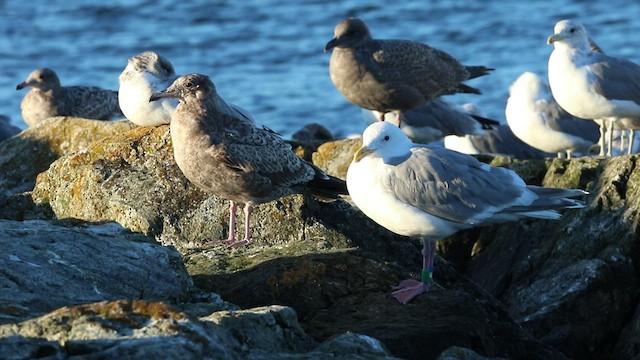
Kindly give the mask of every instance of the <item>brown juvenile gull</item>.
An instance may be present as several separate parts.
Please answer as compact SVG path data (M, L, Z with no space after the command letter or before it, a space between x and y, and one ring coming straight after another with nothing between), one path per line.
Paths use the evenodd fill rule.
M595 51L590 43L586 28L576 20L562 20L555 24L553 35L549 37L547 42L554 45L554 49L549 58L548 69L548 77L553 96L561 107L571 114L580 118L596 120L601 126L600 155L605 155L605 144L604 134L607 128L611 129L617 119L627 117L640 117L640 66L628 60L611 56ZM606 154L611 156L611 148L609 144Z
M84 86L61 86L59 78L54 71L48 68L39 68L30 73L26 81L17 85L16 89L20 90L30 86L31 89L24 97L21 103L22 114L24 121L27 125L32 126L45 119L56 116L71 116L92 119L105 120L122 115L118 105L118 98L117 91L103 89L98 87Z
M365 23L357 18L346 18L335 27L334 38L326 44L325 51L333 49L330 61L330 77L334 84L347 100L359 107L385 113L393 111L402 112L422 105L438 96L459 93L469 93L480 94L479 90L464 84L464 81L488 74L491 69L483 66L464 66L449 54L421 43L405 40L381 40L373 39Z
M156 126L170 123L171 117L178 103L176 99L164 99L149 103L149 99L153 93L166 89L178 77L170 61L154 51L145 51L130 58L119 77L119 89L118 93L119 105L126 118L138 126ZM234 105L226 103L222 98L218 97L218 108L222 111L234 115L250 117L246 111Z
M518 220L524 218L560 219L558 210L584 207L583 202L569 198L587 194L581 190L528 186L514 171L500 167L492 167L469 156L437 146L415 144L396 126L388 122L375 122L363 132L363 146L356 152L347 172L347 185L352 200L365 215L392 232L409 237L419 237L423 242L423 264L420 282L412 279L401 281L392 296L402 303L406 303L428 290L432 282L433 264L435 256L435 241L465 229Z
M231 246L244 246L250 242L250 216L254 205L269 202L291 194L306 193L326 198L337 198L339 194L347 194L345 181L325 174L320 169L296 156L289 145L282 140L278 134L242 116L233 116L218 109L216 88L207 75L190 74L179 77L165 90L152 95L150 101L166 98L177 98L180 102L171 119L170 127L175 159L179 167L187 178L202 190L230 200L230 212L229 235L223 242ZM235 216L238 203L244 204L245 222L245 240L237 241L235 235Z

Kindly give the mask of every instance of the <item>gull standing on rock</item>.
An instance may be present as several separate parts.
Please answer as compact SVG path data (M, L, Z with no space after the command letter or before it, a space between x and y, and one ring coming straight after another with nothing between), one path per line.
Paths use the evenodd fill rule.
M229 236L223 243L234 247L247 245L250 241L250 216L255 205L266 203L291 194L306 193L326 198L338 198L338 194L347 194L346 185L343 180L327 175L315 166L297 156L278 134L242 116L235 116L221 110L215 86L207 76L198 74L180 76L165 90L151 96L150 101L166 98L174 98L180 101L171 119L170 130L176 163L188 180L204 191L230 200ZM245 222L245 235L243 240L237 241L235 226L237 204L244 204Z
M464 66L449 54L421 43L405 40L381 40L373 39L368 28L363 21L357 18L347 18L335 26L333 39L326 44L325 51L333 49L330 61L330 78L345 98L359 107L384 113L395 111L403 112L417 107L442 95L461 93L481 93L478 89L465 85L464 81L488 74L491 69L483 66Z
M573 152L587 153L598 141L598 126L595 122L573 116L560 107L553 97L547 83L539 76L530 72L523 72L510 87L505 112L507 123L515 135L524 142L535 148L548 153L557 153L559 158L564 152L569 159Z
M178 99L166 98L152 102L148 101L151 95L169 87L177 78L174 68L169 60L153 51L146 51L130 58L126 66L119 77L119 103L126 118L138 126L156 126L170 123L171 117L178 104ZM217 108L229 115L250 117L244 109L227 103L217 95Z
M572 115L580 118L597 120L601 128L600 155L605 155L605 134L607 129L612 129L614 123L617 119L627 117L640 117L640 66L628 60L609 56L603 53L592 51L587 32L584 26L575 20L561 20L555 26L553 35L549 37L547 42L554 45L554 49L549 58L548 71L549 82L554 97L560 106ZM611 155L611 146L607 146L606 155Z
M30 73L26 81L17 85L16 89L21 90L28 87L32 89L24 97L21 103L22 116L27 125L32 126L45 119L56 116L71 116L92 119L105 120L122 115L118 103L118 96L117 91L108 90L97 87L81 86L71 86L65 87L61 86L59 78L54 71L48 68L38 68Z
M347 172L347 185L351 198L363 213L382 226L400 235L422 238L423 244L423 264L421 280L404 280L396 288L392 295L403 304L429 289L431 284L436 241L464 229L517 220L523 218L559 219L560 215L556 210L585 207L583 202L569 198L586 194L583 190L564 189L529 186L513 171L502 167L492 167L470 156L436 146L413 144L398 127L387 122L378 122L369 126L363 133L363 146L356 152Z

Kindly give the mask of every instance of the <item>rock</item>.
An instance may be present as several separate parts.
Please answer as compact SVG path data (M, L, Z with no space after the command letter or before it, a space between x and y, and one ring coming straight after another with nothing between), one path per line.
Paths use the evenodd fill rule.
M31 190L35 183L36 175L47 169L52 162L63 155L81 151L85 149L95 141L110 135L119 134L136 126L128 121L104 121L64 117L55 117L44 121L36 126L28 129L15 136L0 143L0 194L6 195Z
M306 335L298 322L293 308L275 306L237 311L220 311L203 318L193 318L162 303L133 300L121 300L62 308L37 318L14 324L0 325L0 349L5 359L19 359L37 357L61 358L78 357L101 358L156 358L179 359L232 359L239 358L262 359L284 358L295 359L323 358L350 359L367 358L390 359L389 354L375 341L355 341L347 347L336 340L319 345Z
M146 236L132 233L116 224L110 223L100 225L84 224L65 226L42 220L35 220L23 222L0 220L0 246L3 250L0 260L0 323L13 322L36 316L63 306L124 298L158 300L177 302L188 300L193 286L176 249L160 246Z
M290 196L257 208L252 223L256 242L243 249L199 248L203 242L225 236L228 213L227 201L200 192L183 177L173 160L168 126L153 128L138 128L89 144L85 151L64 155L38 176L34 191L9 195L32 207L24 215L77 219L85 221L115 221L133 231L151 235L166 245L173 245L181 252L186 266L196 285L206 293L218 293L226 300L246 309L281 304L295 309L306 334L317 342L326 342L349 331L378 339L393 355L409 359L434 359L440 356L457 356L456 347L487 358L586 359L638 357L639 315L630 320L628 315L637 312L639 299L637 226L640 203L640 170L636 169L637 157L554 159L528 161L497 157L481 157L483 161L517 170L531 184L584 188L590 191L585 209L568 211L561 221L533 220L469 230L439 241L435 287L409 304L402 306L389 297L390 288L401 279L417 275L421 262L419 241L393 235L372 222L345 201L323 202L305 196ZM334 175L343 177L360 139L329 141L310 153L308 147L297 151ZM219 305L186 304L186 312L204 316ZM9 215L12 201L0 201L0 216Z

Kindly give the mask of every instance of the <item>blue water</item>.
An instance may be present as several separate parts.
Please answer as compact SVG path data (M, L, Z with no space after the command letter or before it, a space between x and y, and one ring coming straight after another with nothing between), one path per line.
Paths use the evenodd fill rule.
M276 0L186 1L167 0L93 1L84 0L46 1L0 0L0 114L9 115L15 125L25 129L19 106L23 93L14 89L34 68L46 66L55 69L64 85L93 85L114 89L118 88L118 77L129 57L145 50L155 50L170 60L178 73L200 72L210 75L223 98L250 111L256 119L287 137L305 124L315 122L325 125L338 137L361 132L365 126L359 110L344 99L331 83L328 73L329 54L323 52L324 45L332 38L334 25L346 16L358 16L367 22L375 38L402 38L423 42L448 52L466 65L485 65L497 69L492 75L470 81L469 85L480 88L483 92L481 96L459 95L446 97L453 103L474 102L485 116L504 122L504 108L509 86L523 71L532 71L546 76L547 60L553 47L545 44L556 21L565 18L575 18L583 22L594 39L607 53L640 62L640 1L611 1L606 2L558 0L545 2L525 1L397 1L369 2L357 0L337 1L313 0L285 2Z

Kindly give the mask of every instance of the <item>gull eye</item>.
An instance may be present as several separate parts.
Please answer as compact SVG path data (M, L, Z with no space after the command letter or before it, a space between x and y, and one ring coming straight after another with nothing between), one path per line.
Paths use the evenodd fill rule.
M388 141L390 138L387 134L384 138L385 141Z
M570 31L570 33L575 33L576 28L575 30L575 28L571 28Z

